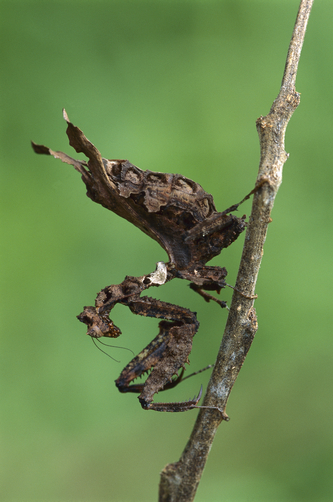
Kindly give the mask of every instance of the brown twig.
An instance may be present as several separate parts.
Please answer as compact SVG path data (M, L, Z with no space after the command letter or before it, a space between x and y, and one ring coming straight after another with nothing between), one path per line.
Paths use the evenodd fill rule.
M223 419L228 420L225 410L230 393L250 347L257 329L256 315L253 306L254 300L246 297L235 290L233 296L229 314L217 360L207 390L203 405L213 409L201 409L190 438L178 462L166 466L162 471L159 489L159 502L193 501L217 429ZM300 101L300 97L295 88L296 75L307 24L312 6L314 0L301 0L299 9L288 52L284 74L280 91L267 116L259 118L256 123L259 136L261 152L259 170L256 185L258 189L255 193L236 285L236 289L242 292L249 297L253 296L263 252L263 248L274 200L282 180L282 168L288 157L284 147L285 130L290 119Z

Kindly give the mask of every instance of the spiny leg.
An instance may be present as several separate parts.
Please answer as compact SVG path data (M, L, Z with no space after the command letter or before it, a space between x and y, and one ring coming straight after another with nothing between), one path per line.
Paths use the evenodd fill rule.
M152 403L154 394L162 390L176 386L182 380L182 372L178 377L178 372L180 368L184 369L192 348L192 339L198 328L199 324L194 313L187 309L151 298L144 297L137 300L126 302L132 312L140 315L158 318L168 319L168 321L164 320L159 323L160 332L154 340L137 356L126 366L117 380L116 384L120 392L140 392L139 400L143 408L159 411L184 411L190 409L198 403L200 396L190 401L178 403ZM130 384L133 380L152 369L145 383L141 384ZM173 379L176 374L177 378Z
M174 387L181 381L184 370L184 365L191 350L192 346L192 340L194 332L193 325L181 325L176 322L161 321L159 324L160 332L154 340L134 358L129 363L124 369L119 377L116 381L116 385L121 393L125 393L130 392L141 393L143 400L152 401L154 393ZM152 370L145 383L131 383L137 378L149 372ZM178 376L179 368L183 369ZM174 374L178 377L173 379ZM181 341L176 339L181 337Z
M203 288L193 283L190 283L190 288L204 298L205 301L208 302L212 300L219 304L222 308L227 308L228 310L227 303L224 301L220 300L204 291Z
M195 266L187 270L178 271L177 277L191 281L190 284L190 288L202 296L206 302L213 301L217 303L223 308L227 308L227 302L220 300L205 291L215 291L219 294L222 289L226 287L225 277L227 276L227 269L216 266L207 266L201 265L199 266Z
M225 268L206 266L196 267L188 271L183 271L178 273L178 277L189 280L191 281L190 288L202 296L206 302L213 301L217 303L223 308L228 308L226 302L218 299L212 295L205 291L215 291L220 294L221 289L227 286L236 291L243 296L250 299L256 299L258 295L250 296L246 295L236 288L226 283L225 280L227 273Z

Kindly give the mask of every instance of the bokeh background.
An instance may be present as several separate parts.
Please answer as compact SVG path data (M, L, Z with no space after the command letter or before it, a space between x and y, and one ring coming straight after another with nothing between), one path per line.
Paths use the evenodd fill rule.
M240 200L254 185L259 159L255 118L268 112L279 88L299 0L221 1L16 1L1 1L1 204L2 208L1 351L1 409L0 500L5 501L156 501L160 472L165 464L178 460L198 412L167 414L142 411L135 395L120 395L113 383L132 355L121 349L108 349L119 362L111 360L96 349L75 316L94 301L96 293L107 285L120 283L126 275L141 275L153 271L157 261L167 259L163 250L137 229L88 199L77 171L53 158L34 155L29 140L75 155L67 140L61 111L64 106L70 117L107 158L127 158L141 168L182 174L200 183L214 198L219 211ZM287 129L286 148L290 155L273 212L257 288L258 333L228 402L230 421L221 425L197 494L196 501L332 501L332 389L332 161L333 107L332 90L333 3L322 0L314 3L296 82L302 100ZM175 281L153 292L158 298L183 305L198 313L201 326L195 338L190 367L193 372L215 361L227 314L215 304L207 304L189 289L184 281ZM141 318L118 305L112 318L124 333L115 343L138 353L157 333L157 320ZM190 398L209 380L208 372L192 378L162 397L172 401ZM210 263L227 266L229 283L234 284L244 237ZM250 202L245 203L240 212L250 214ZM223 291L223 298L230 301L231 291Z

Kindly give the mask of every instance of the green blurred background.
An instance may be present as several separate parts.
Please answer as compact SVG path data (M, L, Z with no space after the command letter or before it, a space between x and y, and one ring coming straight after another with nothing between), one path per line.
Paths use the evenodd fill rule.
M85 305L93 304L96 293L106 285L120 283L126 274L138 276L152 271L157 261L167 259L163 250L140 231L88 199L77 171L51 158L34 155L29 140L75 155L67 140L61 109L65 107L70 117L107 158L127 158L141 168L182 174L200 183L214 198L219 211L240 200L254 186L259 158L255 118L268 112L279 88L299 0L231 1L13 1L1 2L1 202L4 226L2 232L1 447L0 500L7 501L156 501L159 473L165 464L178 460L198 412L167 414L142 411L135 395L120 395L113 383L131 356L126 350L110 349L111 354L122 362L114 362L95 349L76 317ZM296 84L302 100L287 129L286 148L290 155L273 212L257 287L259 331L228 403L229 423L221 424L196 497L196 501L332 501L332 386L332 205L332 88L333 4L329 0L314 2ZM201 324L191 356L191 370L198 370L215 360L227 313L191 292L184 281L174 282L153 292L159 298L196 310ZM124 333L115 343L138 353L157 333L157 320L137 317L119 305L112 316ZM227 266L229 283L234 284L242 246L242 238L211 263ZM171 401L192 397L208 381L209 373L192 378L164 396ZM240 212L250 213L250 202L245 203ZM231 291L223 291L222 297L230 301Z

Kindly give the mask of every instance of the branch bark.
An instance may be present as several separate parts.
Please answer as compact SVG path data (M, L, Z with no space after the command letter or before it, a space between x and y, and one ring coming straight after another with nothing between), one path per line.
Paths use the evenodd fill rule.
M228 420L225 410L230 393L248 352L258 327L255 310L253 306L254 300L241 295L238 290L249 297L253 296L262 257L264 244L271 213L276 195L282 180L282 168L288 157L284 147L285 132L289 121L300 101L300 97L295 88L296 75L307 24L312 6L314 0L301 0L299 9L289 48L281 87L268 115L258 118L256 123L260 144L260 159L259 170L256 182L257 191L255 192L240 265L234 293L226 326L214 369L208 386L203 406L218 408L223 412L212 409L201 409L199 413L190 438L178 462L167 465L161 473L159 489L159 502L187 502L193 500L210 450L218 427L223 419Z

